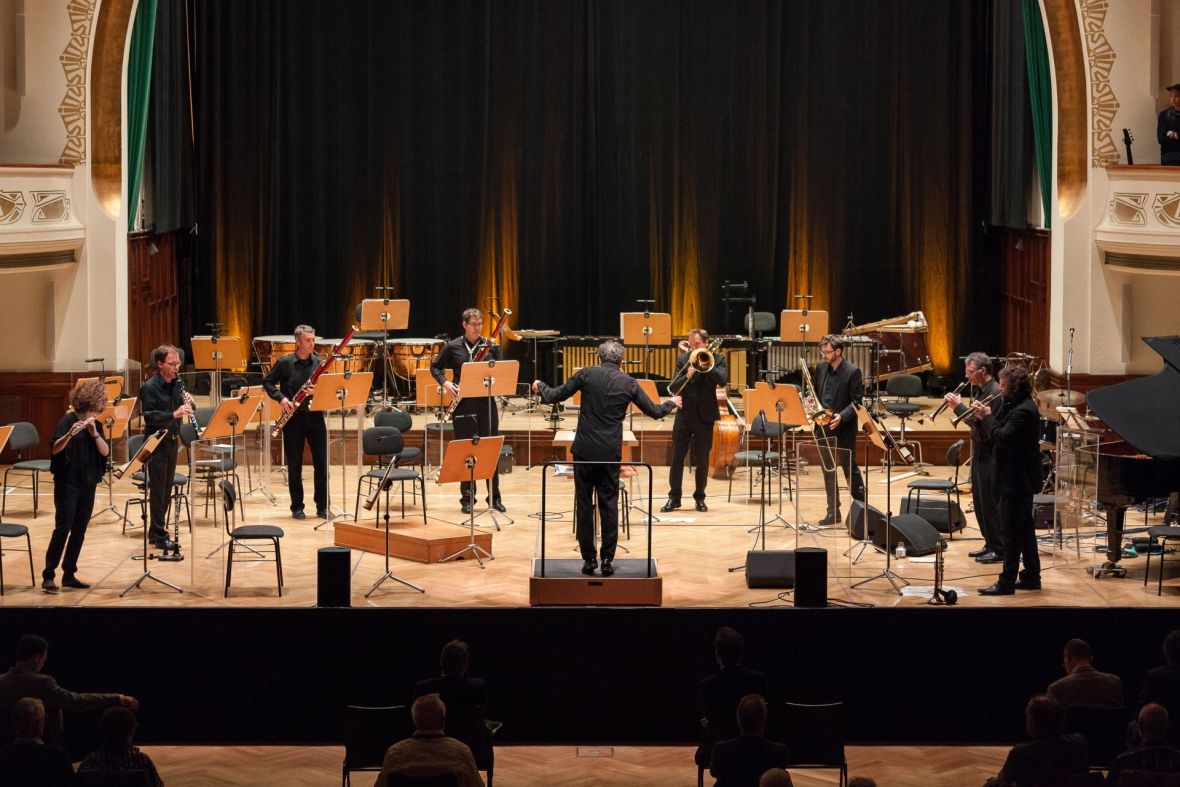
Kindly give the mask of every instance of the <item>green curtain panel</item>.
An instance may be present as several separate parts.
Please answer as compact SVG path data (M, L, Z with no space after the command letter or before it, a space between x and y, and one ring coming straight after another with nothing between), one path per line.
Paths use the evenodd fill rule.
M1051 227L1051 216L1050 207L1053 189L1052 180L1053 145L1052 86L1044 27L1038 0L1023 0L1024 37L1034 139L1045 227Z
M127 195L128 231L134 231L138 204L144 169L144 160L151 90L151 81L156 22L157 0L139 0L133 27L127 74L128 152L128 191Z

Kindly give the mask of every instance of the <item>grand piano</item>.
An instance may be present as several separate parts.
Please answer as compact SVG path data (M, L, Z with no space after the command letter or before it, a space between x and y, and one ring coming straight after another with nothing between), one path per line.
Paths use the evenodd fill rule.
M1107 515L1108 553L1103 569L1110 573L1123 574L1119 568L1126 510L1130 505L1168 496L1180 489L1180 336L1144 337L1143 341L1163 357L1164 367L1154 375L1090 391L1086 398L1090 411L1101 419L1119 439L1101 445L1097 460L1097 482L1095 498Z

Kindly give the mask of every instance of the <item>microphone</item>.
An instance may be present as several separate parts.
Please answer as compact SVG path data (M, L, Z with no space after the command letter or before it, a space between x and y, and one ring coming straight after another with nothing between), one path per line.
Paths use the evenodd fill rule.
M1074 336L1075 332L1075 327L1071 326L1070 329L1070 334L1071 340Z
M90 358L84 359L84 363L100 363L105 361L105 358L99 357L94 358ZM1072 328L1071 331L1072 334Z

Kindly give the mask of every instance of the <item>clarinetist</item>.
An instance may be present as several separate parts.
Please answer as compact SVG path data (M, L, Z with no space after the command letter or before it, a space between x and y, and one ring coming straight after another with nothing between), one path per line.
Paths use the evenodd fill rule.
M970 424L971 438L971 477L973 506L977 522L984 540L983 547L968 554L981 563L1003 562L1004 552L995 485L996 468L993 444L976 419L965 419ZM978 400L999 395L999 385L991 373L991 358L984 352L971 352L966 359L966 378L972 387L973 399ZM965 416L970 409L958 394L948 393L944 398L957 416Z
M175 551L177 545L169 538L167 529L169 506L177 461L181 420L194 414L191 406L185 402L183 387L179 380L180 360L178 347L166 344L158 347L152 352L151 360L158 371L141 386L140 397L145 437L161 429L166 429L166 435L149 459L147 469L150 499L150 517L149 540L152 545L167 552Z

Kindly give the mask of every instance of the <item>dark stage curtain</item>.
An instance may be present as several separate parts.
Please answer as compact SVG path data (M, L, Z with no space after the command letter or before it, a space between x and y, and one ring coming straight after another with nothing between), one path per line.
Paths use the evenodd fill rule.
M938 0L820 0L781 2L595 0L487 2L464 0L198 0L193 6L199 236L193 293L194 323L218 319L243 336L284 332L308 321L324 336L341 334L359 300L387 282L412 301L410 336L458 331L460 310L494 296L514 311L514 327L557 328L565 334L615 334L620 311L641 310L635 300L652 296L680 333L698 323L717 333L739 328L740 313L723 325L720 281L750 281L761 311L798 306L793 294L810 292L838 330L850 312L859 324L921 308L930 320L930 350L940 368L973 346L971 285L984 245L971 233L988 215L990 193L978 185L990 142L972 91L990 37L988 3Z

